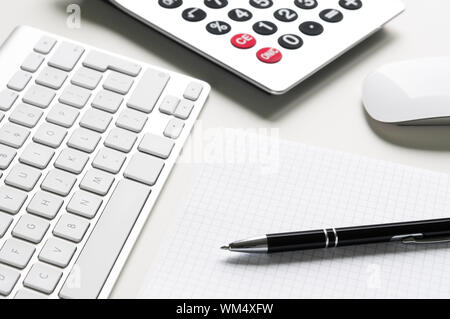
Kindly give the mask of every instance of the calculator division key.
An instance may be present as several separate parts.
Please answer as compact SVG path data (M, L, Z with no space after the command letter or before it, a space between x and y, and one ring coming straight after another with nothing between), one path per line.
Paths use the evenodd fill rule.
M234 47L241 49L248 49L254 47L256 44L256 40L252 35L244 33L242 33L236 35L232 37L231 42Z
M207 15L206 12L201 9L193 7L191 8L185 9L182 14L182 17L186 20L192 22L197 22L205 19Z
M360 9L363 5L361 0L340 0L339 3L340 6L345 9L350 10L356 10Z
M207 31L215 35L222 35L227 33L230 32L231 28L231 27L228 23L221 21L215 21L208 23L206 27Z
M274 17L278 20L284 22L292 22L298 19L298 15L294 10L286 8L283 8L276 11L275 10Z
M319 23L312 21L308 21L303 23L299 26L299 30L303 33L310 36L317 36L323 33L324 29L322 25Z
M171 9L179 7L183 4L183 1L181 0L159 0L159 5L162 7L169 9Z
M235 8L237 9L232 9L228 14L229 18L235 21L240 22L244 22L250 20L253 16L253 15L249 10L241 8Z
M299 36L292 34L285 34L278 39L278 42L283 48L291 50L299 49L303 44L303 40Z
M228 4L228 0L204 0L204 4L208 7L214 9L218 9L226 7Z
M273 1L271 0L250 0L250 5L251 5L256 8L260 9L264 9L269 8L273 5Z
M313 9L317 7L318 5L318 4L317 0L295 0L295 5L300 8L308 10L309 9Z
M343 20L343 15L339 10L333 9L326 9L320 12L320 18L326 22L335 23L339 22Z
M257 52L257 56L259 60L265 63L272 64L279 62L282 58L282 54L278 49L269 47L268 47L261 49Z
M277 32L278 30L277 26L273 23L269 21L259 21L253 25L253 30L257 33L261 35L271 35Z

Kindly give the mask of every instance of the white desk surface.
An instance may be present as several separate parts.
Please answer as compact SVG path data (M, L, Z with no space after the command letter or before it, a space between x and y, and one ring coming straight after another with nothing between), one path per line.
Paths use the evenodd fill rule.
M450 173L450 127L401 127L385 125L370 120L364 112L361 102L361 85L366 75L376 67L392 61L417 57L450 55L450 44L448 40L450 0L405 0L407 11L381 31L289 93L280 97L271 97L217 66L122 13L114 7L101 0L14 0L3 4L0 22L0 41L4 40L16 25L26 24L173 70L189 74L209 82L213 89L208 102L201 116L203 128L227 127L232 128L279 128L281 137L304 143L336 149L396 162ZM182 207L199 165L177 164L112 293L112 298L133 298L138 294L142 279L154 257L154 253L171 219L172 214ZM72 3L80 4L82 12L82 25L80 29L71 29L66 26L66 7Z

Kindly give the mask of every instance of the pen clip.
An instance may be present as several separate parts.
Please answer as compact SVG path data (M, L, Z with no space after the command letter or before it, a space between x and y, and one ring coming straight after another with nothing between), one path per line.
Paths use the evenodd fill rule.
M403 244L409 245L412 244L425 245L430 244L434 244L449 243L450 241L450 237L443 237L445 236L439 237L421 238L413 237L415 236L411 236L405 238L401 240Z

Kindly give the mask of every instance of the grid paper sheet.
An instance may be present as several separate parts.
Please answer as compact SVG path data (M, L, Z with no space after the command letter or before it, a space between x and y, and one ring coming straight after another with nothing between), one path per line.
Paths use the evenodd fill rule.
M398 243L369 245L332 249L268 255L248 255L223 251L218 248L231 241L268 233L449 217L450 213L450 184L449 175L404 166L354 155L282 141L279 147L279 170L272 174L263 173L257 164L208 164L203 167L184 210L179 213L144 282L140 297L147 298L370 298L450 297L450 245L442 244L429 246L405 245Z

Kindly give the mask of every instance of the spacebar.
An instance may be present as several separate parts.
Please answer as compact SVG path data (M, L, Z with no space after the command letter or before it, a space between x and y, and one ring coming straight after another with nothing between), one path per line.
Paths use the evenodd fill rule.
M90 299L97 298L105 282L133 227L151 192L149 187L129 180L122 180L118 184L105 208L85 246L65 282L59 294L60 298L81 299Z

